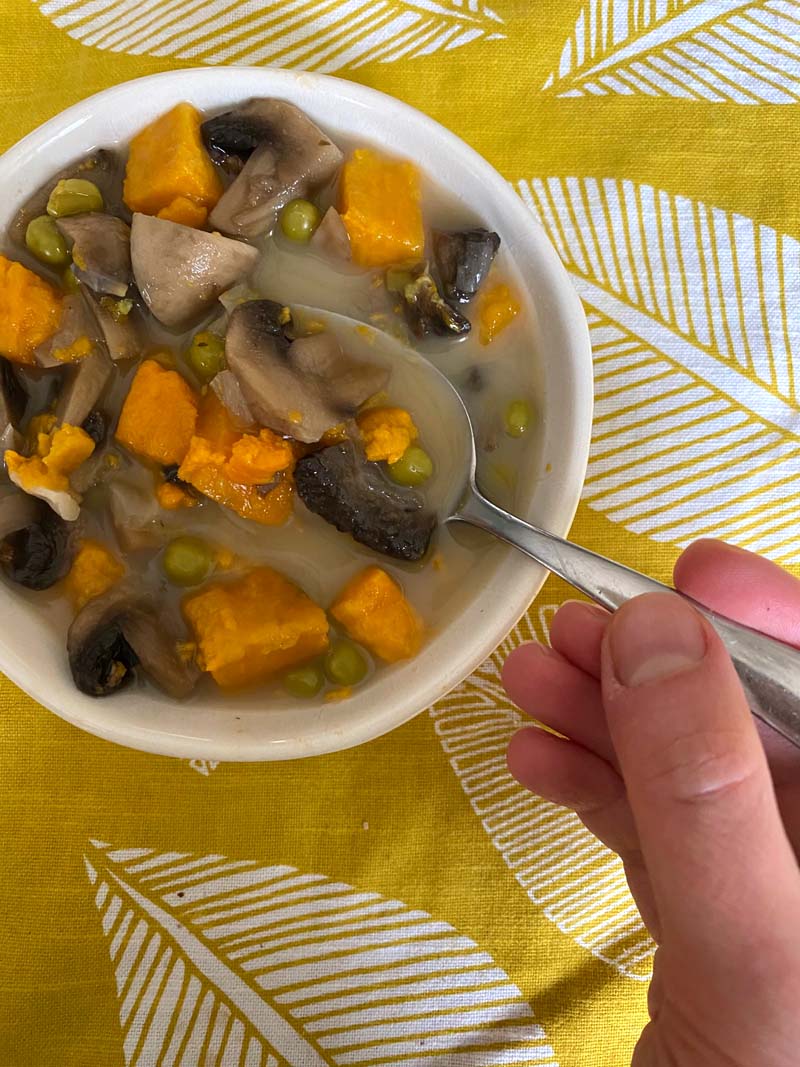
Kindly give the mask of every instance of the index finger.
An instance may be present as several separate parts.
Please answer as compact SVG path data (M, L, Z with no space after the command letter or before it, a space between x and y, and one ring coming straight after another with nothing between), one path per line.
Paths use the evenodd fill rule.
M722 541L708 539L699 541L688 547L675 564L674 581L677 589L717 612L786 643L800 648L800 581L775 563Z

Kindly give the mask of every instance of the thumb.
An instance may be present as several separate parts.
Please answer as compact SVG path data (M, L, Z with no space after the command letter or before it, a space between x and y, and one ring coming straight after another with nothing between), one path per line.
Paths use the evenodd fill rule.
M697 960L730 968L755 939L762 948L787 937L786 925L776 921L779 916L796 916L800 907L800 873L781 821L763 748L730 658L711 625L687 602L672 594L651 594L628 602L611 619L604 640L602 658L603 695L609 729L617 753L657 903L664 942L680 945ZM799 939L792 930L790 938L797 953Z

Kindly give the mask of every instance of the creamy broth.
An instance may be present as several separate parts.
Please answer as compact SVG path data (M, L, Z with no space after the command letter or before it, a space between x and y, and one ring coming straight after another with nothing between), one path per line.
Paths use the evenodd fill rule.
M312 249L287 239L276 225L274 232L253 242L261 252L255 268L237 287L250 298L264 298L292 308L299 335L309 324L335 334L346 353L359 361L387 366L392 372L385 390L389 404L408 409L419 431L419 442L434 460L434 475L418 492L427 506L442 516L465 478L467 459L457 434L443 419L435 398L412 370L392 359L394 344L409 344L448 377L459 390L473 418L478 446L478 480L488 497L512 510L535 479L542 476L539 421L540 381L534 343L534 313L523 282L506 247L514 235L499 234L502 242L485 285L501 280L509 285L523 307L515 319L488 347L479 342L475 300L460 309L474 324L466 338L413 337L402 314L398 295L386 290L383 269L360 268L316 255ZM397 581L431 633L448 617L453 599L496 547L484 535L438 523L428 552L420 562L403 562L362 546L296 501L291 517L283 526L261 526L204 497L193 507L174 511L158 510L147 528L147 546L131 548L121 541L110 512L110 500L128 499L131 516L154 495L154 467L124 449L113 439L113 426L141 361L118 361L98 407L111 418L104 450L110 459L83 497L79 521L80 537L98 540L118 554L141 588L153 593L162 618L182 640L189 637L179 606L187 591L168 582L163 570L163 547L174 538L188 533L236 556L233 566L209 576L210 583L235 577L252 566L269 565L297 584L325 609L356 570L372 565L380 567ZM132 288L144 356L167 349L172 355L165 361L200 393L201 385L183 357L194 335L204 329L225 332L225 310L219 303L184 333L166 329L150 314ZM466 208L452 194L436 185L435 175L423 175L422 209L429 243L431 229L464 230L481 226L479 211ZM30 396L19 428L23 433L31 417L47 409L62 370L16 368ZM19 588L20 595L42 604L43 624L65 632L74 613L59 584L40 592ZM36 205L11 230L5 242L5 254L60 285L62 276L36 260L24 246L24 225ZM513 400L527 401L533 413L531 427L519 440L504 432L504 413ZM339 201L335 182L312 197L322 210ZM107 208L130 218L119 198L107 198ZM352 148L330 128L326 131L348 156ZM280 683L278 678L263 683L260 692L269 693ZM215 683L203 674L196 692ZM121 170L108 180L118 189ZM370 655L370 672L382 668ZM149 684L138 670L135 684Z

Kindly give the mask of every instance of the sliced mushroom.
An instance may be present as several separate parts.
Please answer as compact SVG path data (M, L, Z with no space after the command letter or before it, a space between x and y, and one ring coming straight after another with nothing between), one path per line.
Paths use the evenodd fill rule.
M131 233L131 253L135 281L146 303L157 319L169 328L178 329L188 328L211 307L219 296L252 270L259 257L258 250L247 244L154 217L136 213L133 217Z
M57 227L71 243L73 262L73 271L77 278L96 292L124 298L132 279L130 245L130 227L118 217L100 212L90 212L55 220Z
M449 300L465 303L469 302L477 293L490 268L500 246L500 238L497 233L481 228L474 228L469 230L450 232L433 230L434 254L441 278L444 295Z
M131 302L127 300L117 300L108 296L98 296L85 287L81 287L81 294L95 318L110 357L114 361L132 359L141 353L141 342L135 322L132 318Z
M306 507L361 544L390 557L410 561L419 561L427 552L436 522L435 515L424 510L421 498L413 491L402 491L389 485L377 465L369 462L357 452L351 441L326 448L301 459L294 470L298 494Z
M276 333L275 304L270 301L251 301L235 309L231 315L226 340L226 357L229 370L237 377L249 409L262 425L306 443L318 441L328 430L353 416L361 404L385 387L390 373L385 368L356 361L344 354L333 334L324 333L298 339L289 344L282 335Z
M47 368L60 367L71 362L84 361L93 353L105 353L105 346L96 319L80 293L73 293L65 297L58 330L36 349L36 358L39 365ZM69 354L82 346L84 350L71 359Z
M96 407L97 402L112 374L113 366L105 352L98 351L82 360L70 369L68 378L55 409L56 418L59 424L81 426Z
M432 333L443 336L461 336L470 332L471 324L461 313L452 307L442 298L434 281L426 269L413 276L401 289L405 317L413 333L418 337L423 337Z
M248 157L242 171L223 195L210 215L210 225L226 233L246 237L255 237L270 231L281 208L292 199L306 196L332 178L341 165L343 158L341 151L300 109L285 101L270 99L254 99L236 110L217 117L206 124L207 142L213 135L215 148L227 146L241 158Z
M31 496L22 492L12 491L0 497L0 561L7 578L32 590L43 590L51 587L67 573L71 564L74 544L70 528L50 507Z
M157 686L174 698L181 699L189 695L194 687L199 673L194 666L183 661L177 652L177 640L162 624L155 606L129 583L122 583L104 595L91 601L78 613L68 631L67 650L71 672L77 688L88 695L98 697L110 695L130 681L138 665Z
M349 235L341 216L332 205L326 212L310 241L310 248L320 255L332 260L351 261L351 244Z
M248 405L238 379L230 370L223 370L216 375L211 382L211 388L226 409L237 426L244 428L250 428L256 421L251 410Z
M163 542L166 535L166 527L163 519L164 515L152 490L147 491L122 479L114 479L107 488L110 513L116 537L123 549L127 551L134 551L156 547Z
M70 484L73 491L81 497L91 489L116 473L119 456L107 446L108 422L107 416L101 411L96 409L84 421L81 427L95 441L95 450L89 458L82 463L70 477Z
M0 357L0 460L7 449L19 450L20 438L18 427L18 423L24 412L27 399L26 393L19 381L10 362L4 358Z

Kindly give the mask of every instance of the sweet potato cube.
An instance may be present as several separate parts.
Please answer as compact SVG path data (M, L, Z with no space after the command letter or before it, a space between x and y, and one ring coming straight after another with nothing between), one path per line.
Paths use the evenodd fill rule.
M424 229L420 202L421 196L419 172L413 164L386 158L370 149L356 149L342 170L341 189L342 219L350 237L353 261L364 267L383 267L420 259L424 250Z
M194 393L184 378L175 371L165 369L154 360L146 360L140 366L132 382L123 406L116 432L117 441L136 454L163 465L181 463L189 448L197 423L198 402Z
M364 444L367 459L371 461L385 461L389 463L395 463L403 456L410 445L418 437L418 432L408 411L394 407L370 408L358 415L357 422Z
M91 539L85 539L81 543L68 573L64 581L64 591L77 613L87 602L104 594L119 581L125 572L125 567L115 554L103 544Z
M198 647L198 663L222 688L243 688L257 685L278 673L323 653L328 647L328 622L325 612L300 589L279 573L267 567L253 569L238 581L208 585L203 590L184 599L182 609Z
M22 364L35 364L35 349L54 334L58 328L62 312L62 297L55 288L18 262L12 261L0 254L0 355Z
M424 625L396 582L381 568L371 566L355 575L342 590L331 607L331 614L345 629L351 638L367 648L374 654L388 663L413 657L421 647L424 631Z
M235 483L247 486L268 484L278 473L293 467L295 458L291 443L268 429L262 429L257 436L253 434L246 434L233 444L231 456L225 466L225 474Z
M221 180L203 144L200 131L202 116L190 103L179 104L140 131L131 141L123 191L124 201L131 210L197 226L205 223L205 214L218 202L223 190ZM192 213L185 200L203 210Z
M500 283L479 296L480 343L485 346L490 344L511 324L521 311L521 305L517 297L506 284Z
M264 429L257 435L244 434L236 428L227 411L212 391L202 399L195 432L178 472L179 478L219 504L232 510L244 518L269 526L282 525L292 514L294 503L294 483L291 475L296 461L291 444ZM279 470L284 477L275 488L265 492L263 486L271 481Z
M201 204L196 203L183 195L175 199L167 206L158 211L157 217L182 225L194 228L199 228L205 225L208 215L208 209Z

